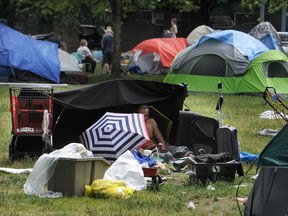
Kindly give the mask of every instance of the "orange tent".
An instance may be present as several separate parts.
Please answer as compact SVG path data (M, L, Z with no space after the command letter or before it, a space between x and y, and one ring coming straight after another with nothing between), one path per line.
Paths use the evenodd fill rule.
M186 39L187 38L155 38L153 39L149 39L142 42L132 49L133 52L138 51L136 50L142 51L141 54L149 54L154 52L159 54L160 56L160 60L162 64L163 67L170 67L176 55L183 49L187 47L188 43Z

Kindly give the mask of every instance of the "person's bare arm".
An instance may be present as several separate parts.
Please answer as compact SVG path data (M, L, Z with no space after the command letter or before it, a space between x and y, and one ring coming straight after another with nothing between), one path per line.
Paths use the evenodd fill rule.
M161 133L155 120L153 118L153 132L154 136L158 143L162 143L163 144L162 149L162 150L166 150L166 143Z

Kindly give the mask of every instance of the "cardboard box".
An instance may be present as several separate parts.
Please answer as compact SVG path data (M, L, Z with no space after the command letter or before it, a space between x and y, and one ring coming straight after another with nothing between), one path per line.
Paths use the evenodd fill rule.
M102 179L106 170L111 164L103 158L99 157L94 158L82 158L78 159L68 158L59 158L56 163L55 169L48 183L48 190L55 192L61 192L65 196L83 196L85 193L85 185L89 185L96 179Z
M75 78L78 83L81 84L88 84L88 74L83 73L81 74L75 74Z

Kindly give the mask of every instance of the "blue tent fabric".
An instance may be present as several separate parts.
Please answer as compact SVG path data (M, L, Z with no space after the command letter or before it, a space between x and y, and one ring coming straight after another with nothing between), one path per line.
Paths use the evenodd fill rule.
M253 60L262 53L269 50L263 43L250 35L243 32L238 31L234 30L223 30L225 31L220 31L213 33L205 35L200 39L196 45L196 47L200 45L206 41L210 39L215 39L224 43L230 45L234 46L241 54L247 57L249 61Z
M9 76L11 72L11 68L3 66L0 66L0 77L8 77Z
M253 154L246 152L240 152L240 161L243 162L248 162L246 163L252 162L258 159L259 158L259 154Z
M155 166L157 162L156 161L156 160L149 157L147 157L143 155L138 151L137 150L133 150L132 153L135 158L139 163L140 164L145 163L147 162L149 167L151 167Z
M282 51L281 45L280 47L277 40L277 39L274 38L273 34L269 33L271 34L268 34L264 37L259 40L264 44L271 50L275 50Z
M32 72L40 76L48 79L59 84L60 80L60 62L58 56L58 44L46 41L41 41L33 39L19 32L14 30L3 24L0 24L0 66L14 67L20 70L24 70Z

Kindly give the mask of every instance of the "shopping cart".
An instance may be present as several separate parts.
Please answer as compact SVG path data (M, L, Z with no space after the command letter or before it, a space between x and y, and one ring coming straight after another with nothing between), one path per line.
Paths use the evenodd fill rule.
M53 146L52 137L53 115L53 88L48 85L29 85L16 85L10 87L11 117L12 115L12 133L9 148L9 159L19 155L39 155L45 152L51 151Z

